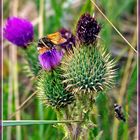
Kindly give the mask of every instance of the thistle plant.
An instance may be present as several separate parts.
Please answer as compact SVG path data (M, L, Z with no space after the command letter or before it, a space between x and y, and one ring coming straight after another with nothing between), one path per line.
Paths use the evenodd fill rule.
M97 37L99 32L100 32L101 28L101 27L98 23L95 18L94 18L88 13L86 13L82 15L78 22L77 27L77 33L76 33L78 38L81 43L86 44L91 44L95 43Z
M33 41L34 35L34 30L33 26L28 20L15 17L10 17L9 19L8 17L6 24L4 28L4 38L5 38L9 41L17 46L24 47L26 47L29 43Z
M71 90L75 93L93 94L105 89L105 88L109 87L113 84L113 80L112 77L115 76L115 73L113 69L114 65L114 61L112 60L110 60L110 54L107 54L106 51L99 47L101 47L102 46L90 45L81 45L83 46L78 46L78 47L74 49L74 53L71 53L71 55L68 55L64 57L62 68L64 71L63 77L64 77L63 83L66 83L67 86L66 87L67 90Z
M25 75L26 73L28 77L33 78L37 77L41 69L42 69L38 60L38 53L35 45L33 43L31 46L30 44L27 48L26 46L26 49L22 49L21 51L24 55L25 59L25 63L24 64L23 69L25 73ZM32 54L34 55L31 55Z
M39 58L39 61L43 69L44 69L48 71L52 70L53 69L60 64L61 61L63 56L63 52L61 51L59 51L54 48L51 50L47 51L42 54L40 54L38 58Z
M115 76L115 69L114 71L115 62L111 57L110 53L107 53L103 47L103 45L98 43L97 41L97 37L99 32L101 28L97 21L87 13L83 15L82 15L78 22L76 34L77 34L77 44L69 54L64 56L64 58L62 62L61 68L63 72L62 76L63 78L63 83L67 86L64 88L68 91L71 91L75 95L76 101L75 113L70 115L73 119L77 114L77 117L81 120L83 120L83 123L81 123L73 128L76 130L74 135L73 133L73 139L89 139L85 136L87 136L91 126L94 127L94 125L91 120L90 118L92 117L93 113L93 107L96 100L96 98L101 91L105 91L107 88L111 88L114 83L113 77Z
M38 96L41 100L41 102L47 106L51 106L57 109L66 107L67 105L72 103L74 100L74 96L73 94L69 92L64 89L64 85L62 84L60 74L59 75L60 71L60 70L56 69L58 70L54 70L46 74L46 72L42 72L37 83L37 86Z
M67 41L65 43L61 44L61 47L66 51L72 50L75 45L76 39L75 41L75 36L71 33L72 32L64 28L62 28L62 30L61 28L59 32L61 33L62 37L64 37Z
M37 96L40 100L45 106L51 106L56 112L59 117L57 118L60 119L79 120L80 122L76 124L63 124L66 134L65 138L73 140L82 139L87 139L90 128L95 126L91 120L91 116L93 115L93 108L96 98L101 91L105 91L107 88L111 88L114 83L115 69L114 70L115 62L111 57L111 54L107 52L104 48L102 44L98 43L98 35L101 29L101 25L97 21L97 20L87 13L84 13L80 18L78 22L76 30L76 34L74 35L68 30L63 28L58 31L66 41L58 46L61 48L57 50L57 46L55 43L52 48L48 49L45 48L42 53L37 53L37 47L38 43L33 39L33 28L31 23L25 20L17 18L8 19L8 21L4 30L4 37L11 42L18 46L21 46L21 48L25 48L26 58L28 62L29 67L33 74L32 76L35 77L35 86L33 87L37 92ZM17 28L17 34L9 34ZM13 26L15 25L20 25L17 27Z

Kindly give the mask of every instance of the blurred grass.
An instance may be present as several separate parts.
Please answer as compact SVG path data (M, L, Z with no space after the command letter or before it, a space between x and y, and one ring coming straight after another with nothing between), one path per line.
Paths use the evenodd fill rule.
M95 139L100 140L112 140L112 132L114 116L113 105L118 99L118 95L117 91L120 90L120 85L123 73L125 68L125 64L128 58L127 49L123 55L119 54L128 47L116 33L108 23L91 3L90 0L83 1L77 0L74 1L70 0L44 0L44 9L43 22L44 27L43 34L45 35L56 31L63 27L71 28L71 30L75 32L75 26L77 21L82 13L86 12L90 12L92 15L95 11L95 16L97 20L101 23L102 29L100 35L102 39L100 41L104 42L107 49L112 52L113 57L117 57L120 59L117 63L118 70L117 72L118 76L116 79L116 86L109 92L100 94L97 100L96 104L97 106L93 109L93 113L96 110L99 115L94 115L93 122L98 124L98 128L93 128L90 133L89 140ZM132 17L136 17L136 0L129 0L125 1L121 0L104 0L96 2L105 14L116 27L120 30L129 41L131 41L134 31L131 33L128 29L123 33L123 27L122 25L126 26L123 20L127 20L130 24L130 28L136 27L136 22L134 22ZM127 123L120 122L118 130L118 140L125 140L129 139L134 140L134 134L136 130L136 124L137 122L135 109L136 107L136 98L137 72L136 57L133 61L132 75L129 79L125 94L123 98L123 108L128 119ZM44 139L48 140L61 140L64 135L61 129L57 129L57 127L52 125L44 125L42 126L23 126L21 129L22 133L22 140L33 140L46 138ZM56 120L56 114L52 108L47 108L42 106L38 100L34 97L21 111L21 119L29 120L31 119L35 120L39 119L50 120ZM33 92L32 86L29 86L30 81L22 71L23 59L19 50L18 55L18 64L19 82L19 86L20 104ZM3 118L5 121L8 117L8 108L7 104L9 93L8 77L9 77L8 65L7 64L9 60L8 55L8 45L4 45L4 74L3 97ZM4 0L4 20L10 15L9 2L8 0ZM40 0L35 1L31 1L36 4L36 10L39 14ZM35 27L35 35L36 41L38 38L38 24ZM16 131L14 127L12 127L12 139L14 140L15 138ZM12 109L11 111L14 112L15 110L14 98L11 105ZM7 140L6 132L8 128L4 128L4 140ZM116 34L118 37L118 41L116 41ZM63 7L67 4L67 8ZM22 9L22 5L20 5L20 9ZM26 4L27 0L23 2ZM69 17L65 17L66 14ZM131 39L129 36L130 33Z

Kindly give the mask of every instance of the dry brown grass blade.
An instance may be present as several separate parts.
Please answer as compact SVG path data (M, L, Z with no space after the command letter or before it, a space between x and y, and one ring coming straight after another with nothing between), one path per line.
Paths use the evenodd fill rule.
M20 109L23 108L26 103L35 95L36 95L36 92L35 92L29 96L17 109L14 113L9 116L8 119L10 119L15 116Z
M9 78L10 79L9 82L10 90L12 91L9 91L13 93L12 94L14 93L14 99L15 107L16 109L19 105L19 100L18 85L18 80L17 65L17 47L16 47L12 45L11 45L9 49L10 49L10 63L13 65L10 65L9 69L10 73ZM18 14L19 1L17 0L15 0L11 2L10 5L10 9L12 16L17 16ZM21 140L21 128L22 127L18 126L16 128L16 139ZM12 132L11 128L7 128L7 139L11 140L9 139L11 139L11 134L12 136L11 132ZM19 111L17 115L16 113L16 119L19 120L20 120L20 113ZM10 102L8 102L10 107L11 106L12 106L12 99L8 99L11 100ZM8 112L8 115L10 112L12 111ZM12 96L12 95L8 95L11 96ZM10 110L9 108L8 111ZM9 98L11 98L10 96Z
M44 0L40 0L40 4L39 15L40 20L39 23L39 37L40 39L43 35L43 23L44 9Z

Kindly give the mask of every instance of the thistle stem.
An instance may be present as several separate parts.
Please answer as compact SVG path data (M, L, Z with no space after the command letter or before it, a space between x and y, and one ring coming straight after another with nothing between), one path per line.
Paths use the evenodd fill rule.
M79 124L78 122L76 129L74 137L74 140L77 140L80 134L81 126L82 122L80 122ZM81 111L79 119L81 120L82 118L82 113Z
M67 125L66 123L67 130L68 128L70 138L74 137L73 136L73 129L72 124L68 123ZM64 111L64 115L66 120L72 119L71 118L69 114L69 110L67 106Z

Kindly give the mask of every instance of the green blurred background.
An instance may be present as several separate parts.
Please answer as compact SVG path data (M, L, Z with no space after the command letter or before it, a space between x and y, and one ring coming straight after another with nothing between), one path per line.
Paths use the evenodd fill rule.
M111 52L112 56L118 60L117 65L117 76L115 86L107 93L103 93L99 95L96 103L96 107L92 109L96 114L92 122L97 123L97 127L91 130L89 139L93 140L100 133L98 140L137 140L137 91L137 63L136 54L114 30L111 26L89 0L10 0L3 0L3 22L5 23L6 18L14 15L19 17L26 18L33 23L35 30L35 38L36 40L44 35L58 31L60 28L64 27L71 30L75 35L76 24L81 14L85 12L94 13L97 20L101 23L102 27L99 40L104 43L107 49ZM4 82L3 87L3 120L8 120L9 115L15 112L16 108L26 100L34 91L32 81L24 72L24 58L19 48L17 48L4 40L3 43L3 48L4 52L3 55L4 59L3 64L3 78ZM136 0L102 0L100 1L95 1L104 13L109 19L132 45L135 48L137 44L137 4ZM53 125L31 125L33 126L11 127L3 128L3 140L61 140L64 135L62 130ZM37 98L34 95L17 113L12 119L14 120L18 119L25 120L57 120L56 115L52 108L47 108L43 106ZM113 103L121 103L127 119L126 123L117 120L114 116Z

